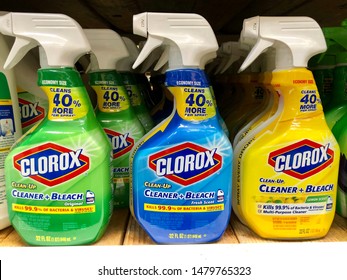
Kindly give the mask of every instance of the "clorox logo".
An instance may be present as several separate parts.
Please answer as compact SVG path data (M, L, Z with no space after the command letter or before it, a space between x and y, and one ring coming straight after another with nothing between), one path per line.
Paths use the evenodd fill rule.
M22 127L25 128L43 119L45 115L45 109L38 105L38 102L32 103L26 100L19 98L18 97L20 111L21 117Z
M65 147L52 143L47 143L25 151L14 156L14 167L20 172L23 177L29 177L34 180L50 187L60 184L76 177L89 169L89 157L82 154L83 150L81 149L74 151Z
M123 134L117 132L109 129L104 129L110 141L112 146L113 156L114 159L119 157L125 154L131 150L134 145L134 139L130 137L129 138L129 133Z
M270 153L268 160L268 164L272 166L276 172L282 172L298 179L304 179L309 177L321 171L331 164L332 164L334 157L334 151L329 148L329 144L324 145L324 146L320 144L307 139L306 139L293 144L286 147Z
M210 150L192 143L188 142L179 145L175 147L164 150L150 156L149 159L149 167L160 177L165 177L170 180L185 186L195 183L208 177L220 169L222 165L222 157L217 152L217 148Z

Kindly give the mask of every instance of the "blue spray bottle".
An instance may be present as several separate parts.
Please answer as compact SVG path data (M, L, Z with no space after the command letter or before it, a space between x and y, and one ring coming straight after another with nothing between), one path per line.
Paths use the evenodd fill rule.
M174 96L175 100L173 113L153 129L133 148L130 163L132 178L130 188L130 205L134 217L156 243L204 243L219 240L228 224L231 210L230 198L231 190L232 146L218 120L209 83L202 66L219 48L212 29L207 21L198 14L144 13L134 16L134 33L148 38L146 43L133 66L135 68L159 45L169 45L169 66L166 72L166 85Z

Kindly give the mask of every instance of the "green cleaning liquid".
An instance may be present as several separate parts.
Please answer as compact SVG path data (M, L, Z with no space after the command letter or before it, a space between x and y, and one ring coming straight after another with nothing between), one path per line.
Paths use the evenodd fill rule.
M132 148L145 133L144 129L136 115L123 84L120 74L112 70L108 71L98 71L89 73L90 83L97 95L97 100L98 108L96 114L97 118L108 137L112 147L112 169L114 188L114 207L128 207L129 203L129 155Z
M48 115L36 128L31 130L16 143L7 157L5 162L6 188L10 220L15 229L26 243L33 245L76 245L93 243L99 239L106 229L113 210L110 164L111 147L106 135L95 117L90 100L78 72L72 68L51 68L38 70L40 88L47 94L49 105Z

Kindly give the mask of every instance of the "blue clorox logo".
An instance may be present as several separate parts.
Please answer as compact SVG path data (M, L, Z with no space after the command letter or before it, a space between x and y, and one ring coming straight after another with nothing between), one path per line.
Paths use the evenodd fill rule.
M150 156L149 159L149 167L155 172L158 177L164 177L172 181L185 186L198 182L210 176L220 169L222 165L222 157L217 152L217 148L209 150L204 147L197 145L193 143L187 142L171 148L163 150Z
M298 179L304 179L316 174L324 169L333 163L334 157L334 151L329 148L329 144L323 145L320 144L307 139L298 142L270 153L268 159L268 164L272 166L276 172L282 172L290 176L294 177Z
M20 172L23 177L28 177L47 186L51 187L62 183L72 179L86 171L89 170L89 157L82 154L83 150L79 149L75 151L53 143L47 143L20 153L14 156L13 161L14 167Z

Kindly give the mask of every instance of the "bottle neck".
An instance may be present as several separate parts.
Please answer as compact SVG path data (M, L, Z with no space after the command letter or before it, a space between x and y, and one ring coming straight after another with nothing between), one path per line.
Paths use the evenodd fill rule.
M284 103L280 121L286 121L312 118L318 116L323 116L323 112L322 105L320 101L320 98L315 81L311 72L305 68L293 68L295 69L288 70L274 71L272 74L272 79L271 84L280 95Z
M165 84L174 97L175 101L175 105L178 115L183 119L189 121L201 121L209 119L216 115L216 110L213 99L208 80L203 70L197 69L180 69L178 70L171 70L166 72L166 77Z
M131 107L129 98L122 79L121 75L114 70L103 71L97 71L89 73L89 82L91 86L97 95L97 105L100 112L109 113L115 113L128 111Z
M89 117L93 112L93 110L91 102L80 75L74 68L67 67L55 68L38 69L38 84L48 97L48 104L49 104L47 116L49 121L66 122L78 120L79 121Z

